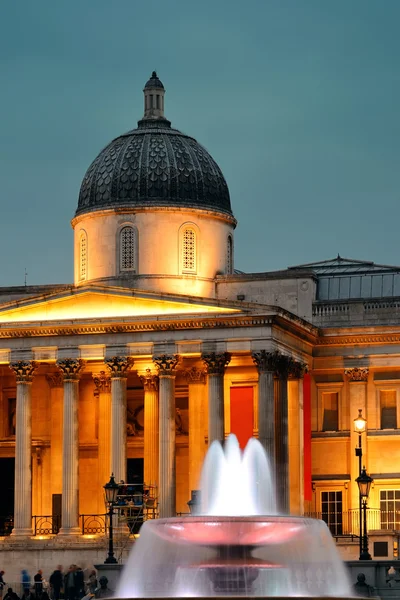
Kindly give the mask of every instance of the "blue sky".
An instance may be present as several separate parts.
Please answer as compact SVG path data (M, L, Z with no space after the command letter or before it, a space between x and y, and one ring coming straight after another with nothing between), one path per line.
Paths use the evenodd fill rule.
M229 185L234 213L239 222L235 236L235 267L248 272L266 271L338 255L400 265L399 223L400 219L400 37L398 33L400 6L399 0L201 0L146 0L64 0L23 0L0 3L0 172L1 196L0 251L3 258L0 274L0 286L23 285L26 267L28 284L73 282L71 220L76 208L80 184L87 167L107 142L134 126L142 114L142 87L153 69L157 70L166 88L166 115L175 127L197 138L220 164Z

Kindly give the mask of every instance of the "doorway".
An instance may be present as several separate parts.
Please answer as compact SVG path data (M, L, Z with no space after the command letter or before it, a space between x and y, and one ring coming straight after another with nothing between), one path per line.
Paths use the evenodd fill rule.
M0 535L9 535L13 527L14 515L14 495L15 473L15 458L0 458L0 471L2 475L2 492L0 495Z

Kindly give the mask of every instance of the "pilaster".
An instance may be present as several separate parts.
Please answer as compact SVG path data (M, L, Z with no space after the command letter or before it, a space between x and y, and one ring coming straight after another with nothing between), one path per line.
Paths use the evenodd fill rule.
M50 473L52 488L52 494L62 494L62 469L61 469L63 453L62 449L63 431L63 377L62 372L59 371L46 374L46 379L50 388L51 412L50 447Z
M204 460L206 447L205 446L204 432L205 426L205 413L204 415L206 373L205 369L200 369L193 367L185 371L184 375L188 383L189 397L189 489L194 490L199 488L200 478L202 465Z
M158 385L158 377L149 367L144 373L139 376L144 388L144 481L146 484L158 487L159 467L159 408Z
M355 507L359 506L359 493L358 486L355 480L359 475L359 459L355 454L355 450L359 443L358 434L354 431L353 422L357 417L359 409L361 409L363 416L367 418L367 385L369 373L369 369L361 367L345 368L345 374L349 383L350 435L350 442L351 446L350 453L350 473L351 507ZM368 471L368 464L367 457L368 453L367 438L366 434L362 434L362 465L366 466Z
M92 377L95 387L95 392L98 398L98 477L99 487L104 486L109 480L112 472L111 463L111 379L108 373L102 370L98 373L93 373ZM104 502L101 494L102 510L104 509Z

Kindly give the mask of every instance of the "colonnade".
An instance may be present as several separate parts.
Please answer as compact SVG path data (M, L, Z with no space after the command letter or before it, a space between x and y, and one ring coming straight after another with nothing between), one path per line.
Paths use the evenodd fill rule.
M176 481L175 416L175 380L180 362L178 355L153 356L154 367L139 374L144 390L144 481L150 484L157 482L158 492L159 517L175 516ZM262 350L251 355L259 373L258 396L258 422L259 438L269 455L276 474L277 493L280 509L285 512L289 510L289 473L287 380L289 376L302 377L304 365L281 353ZM126 356L116 356L105 360L105 370L93 374L95 389L99 397L99 432L98 449L99 481L106 481L112 471L117 481L126 480L127 377L134 360ZM223 442L225 436L224 393L224 373L231 359L229 352L202 354L203 368L194 367L184 371L189 391L189 476L190 490L196 486L199 468L204 457L204 431L205 417L202 404L204 386L208 383L208 443L218 440ZM78 420L79 380L85 366L84 360L68 358L56 361L59 376L47 375L49 384L54 388L62 387L62 510L60 536L79 535L79 494L78 485L79 453ZM38 366L34 361L20 361L9 365L16 375L15 504L13 536L32 536L32 478L31 474L32 416L32 382Z

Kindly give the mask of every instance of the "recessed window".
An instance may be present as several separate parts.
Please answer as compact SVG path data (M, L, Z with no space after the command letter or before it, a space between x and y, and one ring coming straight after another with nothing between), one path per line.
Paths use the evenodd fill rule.
M197 258L196 253L196 231L192 228L188 227L183 230L182 237L182 271L188 273L196 273L197 268L196 263Z
M396 390L380 390L380 400L381 422L381 429L397 429L397 395Z
M380 490L380 516L381 520L380 527L381 529L396 530L400 529L400 490ZM379 524L378 526L374 528L379 528Z
M321 515L322 519L327 525L333 536L334 535L343 535L343 516L342 493L341 491L325 491L321 493Z
M233 272L233 243L232 236L229 235L227 241L227 271L226 269L227 274L232 274Z
M120 271L136 271L136 231L134 227L126 226L121 229L120 234Z
M323 418L322 431L338 431L338 423L339 419L338 416L339 392L322 392L323 412Z
M79 238L79 281L83 281L87 279L87 239L86 232L82 231Z

